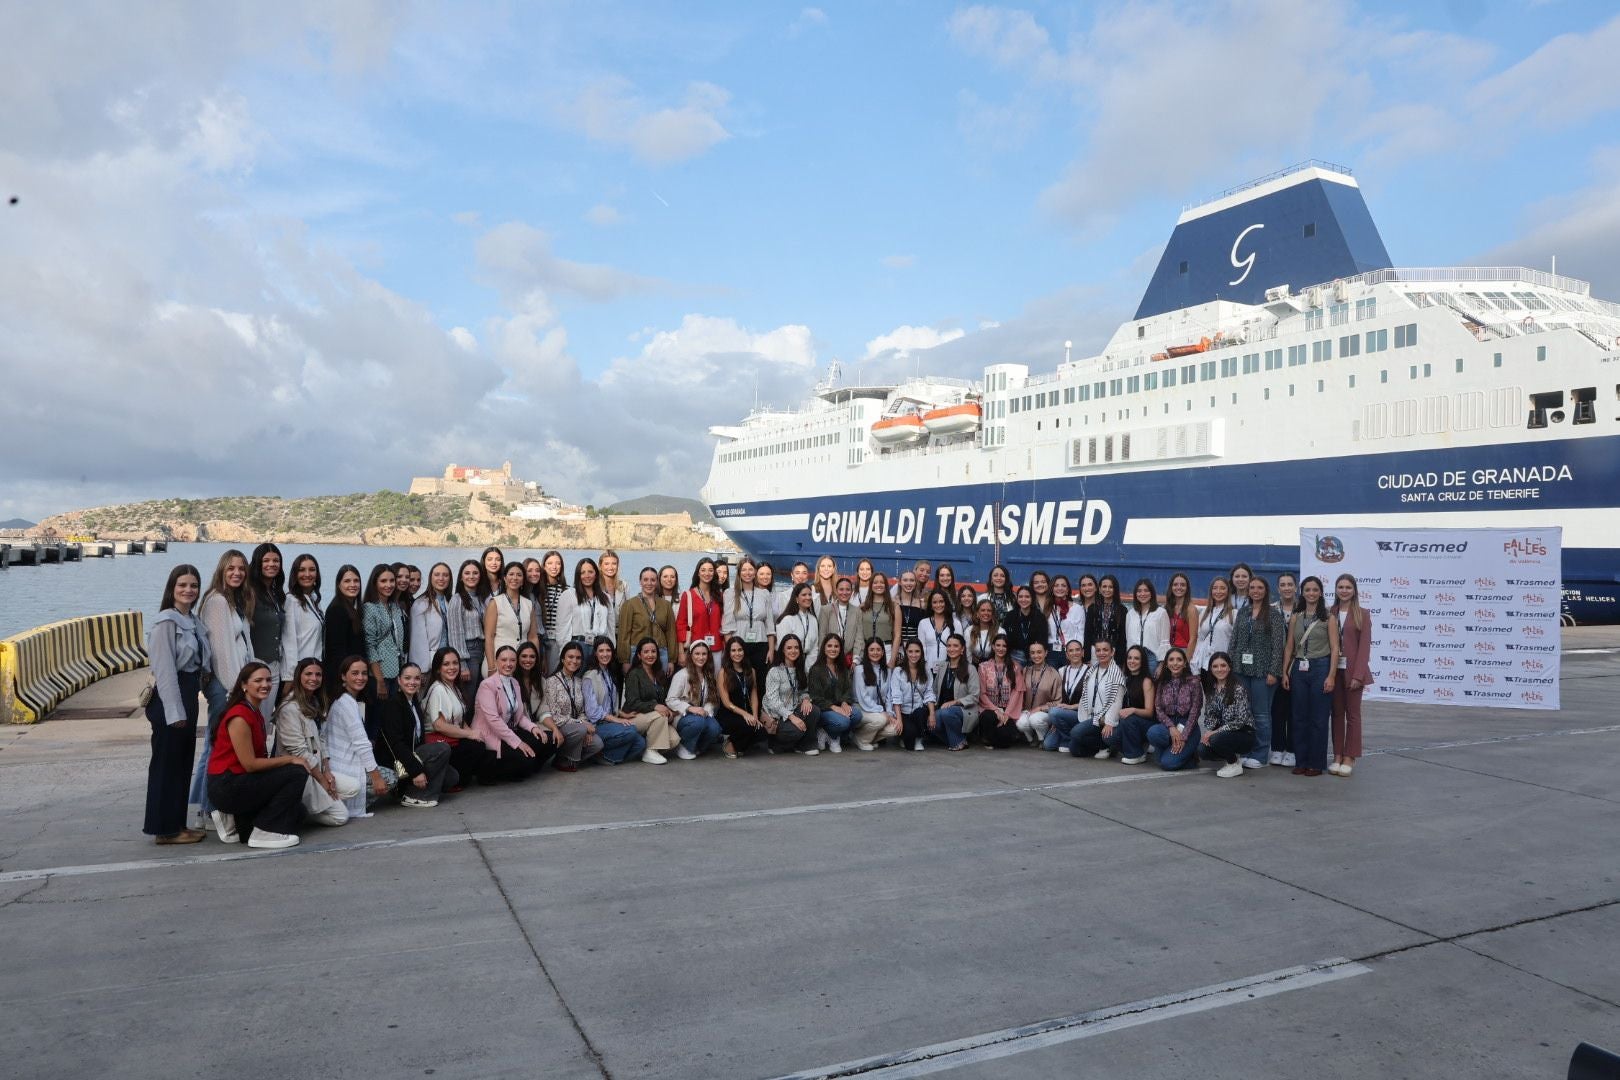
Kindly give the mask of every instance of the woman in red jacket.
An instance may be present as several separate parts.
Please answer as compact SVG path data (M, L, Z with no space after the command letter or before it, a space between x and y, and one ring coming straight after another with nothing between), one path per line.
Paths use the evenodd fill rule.
M1340 669L1333 691L1331 728L1334 759L1327 771L1331 774L1347 778L1352 774L1354 761L1362 754L1361 731L1362 725L1361 706L1364 687L1373 680L1370 670L1371 622L1365 609L1360 605L1358 583L1352 575L1342 573L1335 582L1335 601L1331 610L1339 625L1340 647Z
M709 645L712 656L719 657L722 631L723 611L721 590L717 584L715 561L706 557L699 560L694 570L690 588L682 595L676 615L676 635L679 646L679 661L682 666L686 664L687 650L694 642L702 641Z
M267 757L265 728L261 708L270 693L273 679L267 665L253 660L242 668L228 697L208 762L208 794L221 840L235 843L240 828L251 826L248 847L278 849L299 845L300 839L296 832L304 817L302 798L306 780L313 774L305 760L298 756Z

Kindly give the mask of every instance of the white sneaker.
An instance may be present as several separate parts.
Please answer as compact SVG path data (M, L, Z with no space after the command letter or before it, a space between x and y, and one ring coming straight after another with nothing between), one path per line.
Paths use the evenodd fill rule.
M1216 772L1216 776L1220 778L1233 778L1241 775L1244 770L1245 762L1240 761L1236 761L1221 767Z
M854 738L854 744L858 750L865 752L870 752L876 749L873 743Z
M1270 765L1280 765L1287 764L1284 760L1284 754L1280 751L1274 750L1270 752L1269 761Z
M1295 754L1291 752L1285 752L1281 754L1282 759L1279 764L1290 768L1295 767L1297 763Z
M807 756L818 756L821 750L814 748L804 750L797 750L794 752Z
M682 760L694 760L698 755L686 748L683 743L676 750L676 756Z
M1120 759L1122 764L1133 765L1144 763L1147 759L1146 754L1133 757L1123 757Z
M296 835L269 832L255 827L252 831L247 842L247 847L259 849L282 849L289 848L299 845L300 837Z
M824 728L817 731L817 749L827 749L829 740L828 734Z
M826 749L833 754L837 754L842 752L842 743L841 738L833 737L829 735L827 739L827 744Z
M1252 757L1241 759L1240 765L1244 768L1253 769L1260 769L1267 766L1267 762Z
M438 800L431 800L419 799L409 795L401 797L401 805L405 807L420 808L433 808L438 806Z
M656 750L649 748L643 754L641 760L646 763L655 765L667 763L667 758Z
M1093 756L1095 760L1108 760L1112 755L1112 750L1106 747L1096 752Z
M1341 767L1337 762L1328 764L1326 771L1333 775L1340 775Z
M912 748L915 751L921 752L925 749L923 740L920 738L914 739L914 744Z
M210 813L218 837L221 842L234 844L240 841L234 815L215 810Z
M1065 754L1069 754L1072 752L1070 746L1066 744L1062 744L1057 747L1057 752Z

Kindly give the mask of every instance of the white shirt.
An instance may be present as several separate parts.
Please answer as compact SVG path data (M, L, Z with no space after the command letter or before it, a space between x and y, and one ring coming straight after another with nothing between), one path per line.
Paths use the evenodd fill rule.
M1235 625L1235 615L1230 615L1220 618L1211 618L1211 605L1206 605L1200 612L1200 618L1193 655L1190 664L1195 673L1206 670L1209 658L1217 652L1228 652Z
M589 597L584 601L580 601L574 588L563 592L558 604L557 635L563 641L581 638L588 642L599 636L615 639L616 633L612 603L594 596Z
M770 591L754 587L753 589L738 589L725 595L723 599L722 631L728 636L734 634L747 643L764 643L775 634L775 603Z
M779 644L786 635L791 633L801 639L804 655L811 658L819 657L820 637L819 620L813 612L800 612L781 617L776 626L776 633Z
M308 607L298 599L289 595L284 611L282 642L281 678L283 682L290 681L300 660L311 657L322 658L324 651L324 613L312 598Z
M1159 659L1163 659L1169 648L1169 617L1166 609L1157 605L1145 616L1139 613L1134 606L1128 607L1126 617L1126 646L1139 645Z
M957 620L948 617L946 625L943 629L936 626L934 619L931 615L917 627L917 639L923 650L924 659L931 674L936 677L946 662L946 646L951 635L962 634L962 629Z
M433 656L438 649L448 644L447 631L448 599L433 600L425 594L413 601L410 612L410 641L409 660L425 672L429 670Z

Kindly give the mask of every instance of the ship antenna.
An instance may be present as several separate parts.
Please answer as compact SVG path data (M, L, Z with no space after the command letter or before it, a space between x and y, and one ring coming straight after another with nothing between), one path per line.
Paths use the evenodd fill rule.
M1064 345L1065 354L1064 359L1064 363L1067 365L1070 361L1070 357L1073 344L1071 340L1065 340Z

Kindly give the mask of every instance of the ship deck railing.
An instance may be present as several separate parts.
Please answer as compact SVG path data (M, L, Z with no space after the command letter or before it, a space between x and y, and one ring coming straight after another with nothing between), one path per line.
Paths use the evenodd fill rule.
M1505 282L1517 282L1550 288L1589 297L1591 292L1590 283L1584 280L1523 267L1413 267L1409 268L1388 268L1372 271L1344 280L1350 283L1372 285L1389 282L1482 283ZM1333 283L1320 283L1317 287L1325 287Z

